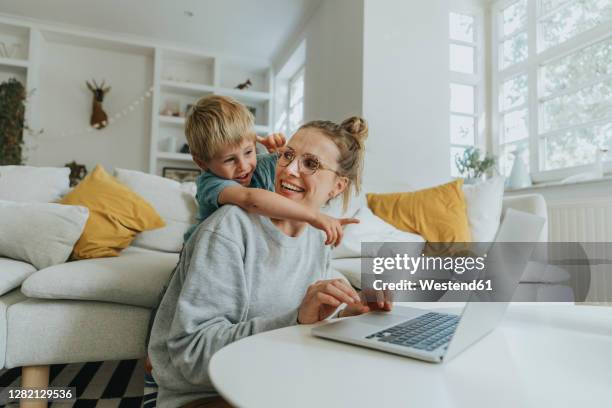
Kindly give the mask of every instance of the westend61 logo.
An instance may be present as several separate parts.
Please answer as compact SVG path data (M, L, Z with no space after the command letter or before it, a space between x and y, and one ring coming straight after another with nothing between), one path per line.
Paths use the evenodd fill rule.
M451 271L460 275L468 271L483 271L486 267L485 261L487 255L479 256L447 256L445 257L420 255L416 257L405 254L396 254L395 256L385 257L377 257L373 259L372 270L373 274L381 274L388 270L399 271L406 271L413 275L418 271Z

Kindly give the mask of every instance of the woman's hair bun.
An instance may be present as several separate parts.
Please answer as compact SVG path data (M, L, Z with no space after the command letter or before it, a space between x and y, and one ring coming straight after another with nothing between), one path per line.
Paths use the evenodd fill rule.
M360 117L354 116L343 121L340 126L345 130L351 134L352 134L355 139L361 143L368 137L368 126L366 120Z

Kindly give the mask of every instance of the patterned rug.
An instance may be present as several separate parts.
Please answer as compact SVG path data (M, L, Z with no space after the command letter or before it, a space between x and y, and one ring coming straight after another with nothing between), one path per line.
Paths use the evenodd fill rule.
M134 408L143 406L144 380L144 360L132 360L97 362L93 362L78 364L64 364L52 365L50 369L50 385L56 387L76 387L77 401L68 403L53 402L49 403L49 407L102 408ZM21 368L0 371L0 407L17 407L18 403L7 404L8 395L6 387L19 387L21 378Z

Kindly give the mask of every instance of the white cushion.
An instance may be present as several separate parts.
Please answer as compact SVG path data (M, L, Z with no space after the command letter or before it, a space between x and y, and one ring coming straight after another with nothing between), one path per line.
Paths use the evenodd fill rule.
M24 202L38 202L45 203L57 201L69 191L69 180L70 168L39 167L25 166L0 166L0 200Z
M23 281L30 275L36 271L35 267L28 263L16 260L4 258L0 258L0 296L20 286Z
M22 285L22 292L32 298L53 299L93 300L148 307L152 307L156 305L162 289L167 282L178 261L178 254L147 250L141 248L129 247L121 253L119 257L90 259L71 262L45 269L32 274Z
M387 223L380 218L374 215L367 206L363 206L353 215L360 220L360 224L350 224L345 227L344 232L344 237L340 245L332 251L332 258L337 259L344 258L385 256L379 253L384 243L385 251L392 250L388 243L406 242L417 243L424 243L425 241L420 235L402 231ZM362 254L362 242L377 243L370 246L371 252Z
M334 199L330 200L328 204L327 204L321 208L321 212L329 216L337 218L349 218L354 216L360 208L367 207L367 200L364 192L357 194L353 194L350 199L349 204L346 211L343 211L343 194L340 195Z
M64 205L51 203L23 203L4 201L0 201L0 220L2 220L2 229L0 233L0 256L24 261L30 263L39 270L47 267L65 262L71 254L74 245L81 235L89 214L88 209L84 207Z
M136 171L121 169L115 169L116 178L146 200L160 215L166 223L165 227L155 230L142 232L138 235L133 244L135 246L169 252L179 252L183 244L183 236L189 227L194 224L197 210L197 204L193 194L195 183L180 183L174 180Z
M473 242L492 242L499 227L501 216L504 187L504 177L495 177L479 184L471 185L464 185L463 190L466 202L468 220L471 232Z

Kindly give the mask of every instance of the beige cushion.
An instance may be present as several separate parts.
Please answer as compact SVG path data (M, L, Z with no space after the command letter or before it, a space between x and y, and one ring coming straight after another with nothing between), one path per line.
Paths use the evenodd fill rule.
M0 200L0 218L1 222L0 243L0 255L8 258L21 260L31 264L39 270L65 262L71 254L73 247L81 235L89 214L88 209L84 207L72 206L50 203L27 203L13 202Z
M44 203L58 201L69 189L69 179L70 169L65 167L60 168L46 167L20 166L0 166L0 199L9 201L28 202L37 202Z
M30 264L21 261L5 258L0 258L0 296L20 286L23 281L29 276L36 271L36 268Z
M131 170L115 169L115 177L122 183L126 185L149 203L165 221L166 226L158 229L143 232L138 235L133 243L134 246L169 252L179 252L183 244L183 235L195 222L195 217L197 210L197 205L193 192L194 183L182 183L166 178Z
M153 307L157 303L160 292L168 280L178 260L178 254L153 251L129 246L119 257L90 259L71 262L44 269L33 274L22 284L22 292L30 297L45 299L59 299L92 300L148 307Z

